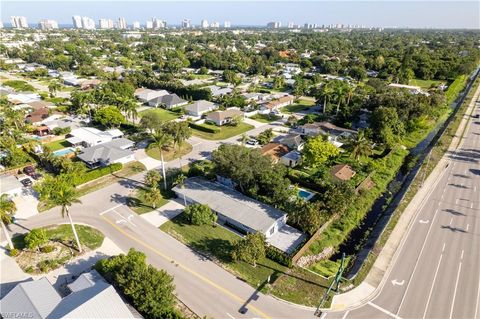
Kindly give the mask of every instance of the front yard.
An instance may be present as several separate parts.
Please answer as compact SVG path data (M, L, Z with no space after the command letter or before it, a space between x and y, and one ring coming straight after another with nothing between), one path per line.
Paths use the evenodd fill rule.
M298 101L298 103L293 104L283 107L280 109L282 113L287 113L287 114L300 112L303 111L307 110L311 107L315 105L315 102L310 100L304 100L302 99Z
M234 262L231 257L231 252L235 243L241 239L240 236L219 225L214 226L208 225L197 226L189 224L182 213L170 221L160 226L160 229L195 250L209 256L219 265L247 283L265 293L269 293L289 301L316 307L325 289L328 285L327 281L318 276L298 267L288 268L277 263L267 258L264 258L258 262L256 267L244 262ZM270 276L270 283L267 282Z
M129 197L127 200L127 206L131 208L134 212L140 215L147 213L164 205L168 203L170 199L173 195L171 191L167 191L161 190L162 198L155 202L155 208L154 208L152 203L148 203L145 198L145 194L146 190L142 188L137 188L135 197Z
M187 142L183 142L181 146L180 147L176 146L175 150L171 146L163 148L163 154L164 160L168 162L174 159L179 158L191 152L192 150L192 145ZM147 148L145 153L149 156L158 160L161 160L161 156L158 147L154 146L150 144Z
M265 114L256 114L251 117L250 118L259 122L265 123L269 123L281 119L281 117L277 115Z
M63 140L59 140L51 142L44 144L44 146L46 146L52 151L56 151L71 146L65 139L61 139Z
M64 225L45 227L48 242L39 249L30 249L26 248L25 235L20 235L12 238L15 248L21 252L14 258L24 272L35 274L45 273L62 266L70 260L80 255L75 246L75 240L69 223ZM75 225L78 236L83 249L83 253L97 249L103 243L104 235L99 231L88 226L80 225Z
M219 131L214 133L206 132L200 130L195 128L192 128L193 135L197 136L204 139L211 140L223 140L235 136L239 135L248 131L254 128L254 126L242 122L235 126L226 125L219 127L209 124L202 124L202 126L209 127L215 129L219 129Z
M165 121L165 122L179 118L182 115L179 113L175 112L163 109L164 108L151 108L153 109L149 109L139 112L139 117L141 117L146 114L150 112L153 113L158 113L163 121Z

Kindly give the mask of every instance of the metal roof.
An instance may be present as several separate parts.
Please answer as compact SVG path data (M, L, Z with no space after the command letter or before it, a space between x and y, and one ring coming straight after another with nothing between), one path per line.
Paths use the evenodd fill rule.
M186 180L183 187L177 186L173 189L176 193L183 195L198 203L206 204L213 210L252 229L265 233L277 220L283 217L285 213L261 202L246 196L236 191L218 183L211 182L199 177L194 177Z

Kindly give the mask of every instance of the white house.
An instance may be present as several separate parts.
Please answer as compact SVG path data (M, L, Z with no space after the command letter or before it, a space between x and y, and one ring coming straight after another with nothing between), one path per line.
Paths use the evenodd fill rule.
M241 111L236 109L231 108L224 111L215 111L207 114L206 119L206 121L211 122L212 122L218 126L221 126L232 122L236 116L237 117L244 118L244 112Z
M159 96L149 100L148 103L149 106L157 107L160 106L165 108L166 109L170 109L183 106L189 103L181 98L176 94L168 94L166 95Z
M212 111L218 108L218 105L212 102L204 100L199 100L185 106L184 108L187 113L192 116L200 116L205 113L208 112Z
M117 129L112 129L105 131L101 131L95 128L89 127L81 127L71 131L68 135L71 136L66 140L74 146L90 147L112 141L114 139L119 138L123 136L123 132Z
M129 140L125 138L118 138L108 142L100 144L90 147L83 149L81 153L77 157L84 162L90 167L92 168L101 166L105 166L116 163L126 164L135 160L134 152L130 150L134 145L134 142Z
M302 160L302 157L299 151L294 150L289 152L280 158L279 162L286 166L294 168L292 167L294 167L300 164Z
M139 89L135 90L134 96L140 101L144 103L146 103L158 97L164 96L169 94L169 92L165 90L154 90L143 88L137 88Z

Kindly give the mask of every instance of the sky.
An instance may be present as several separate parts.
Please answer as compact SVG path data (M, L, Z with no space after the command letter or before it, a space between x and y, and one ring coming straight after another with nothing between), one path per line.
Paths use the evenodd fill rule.
M436 28L459 28L480 29L480 0L464 1L431 1L391 0L363 1L359 0L347 1L338 0L334 1L202 1L73 1L44 1L0 0L0 15L3 22L8 23L12 15L26 16L29 24L36 24L40 19L55 19L61 24L72 24L72 15L84 15L93 18L98 25L98 18L109 18L115 21L119 17L125 17L128 24L138 20L143 25L147 19L154 17L166 20L169 25L179 25L182 19L190 19L195 26L203 19L222 22L228 20L233 25L258 25L262 26L271 21L280 21L284 26L290 21L300 25L305 23L330 24L353 24L383 27Z

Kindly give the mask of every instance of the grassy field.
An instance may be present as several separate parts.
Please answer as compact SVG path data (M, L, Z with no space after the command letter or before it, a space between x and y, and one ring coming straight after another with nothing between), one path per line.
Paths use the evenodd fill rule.
M250 118L259 122L265 123L269 123L281 119L281 117L276 115L264 114L256 114L251 117Z
M281 112L284 113L293 113L300 112L306 110L311 107L315 105L315 102L310 100L305 100L301 99L298 103L292 104L281 108Z
M150 109L139 112L139 117L141 117L149 112L156 113L158 113L163 121L168 121L173 120L180 117L182 115L181 114L160 108L153 108L151 109Z
M170 161L185 155L191 152L192 150L192 145L187 142L184 142L179 149L177 145L175 150L171 147L167 147L163 149L163 154L165 162L166 161ZM149 145L149 146L146 150L147 155L158 160L161 160L160 152L157 147L153 146L154 145Z
M428 80L416 79L412 79L409 81L409 85L416 86L417 86L424 89L428 89L432 87L432 86L435 87L439 86L441 83L445 83L445 81L437 80Z
M155 209L151 203L147 203L144 197L146 190L142 188L138 188L136 192L136 198L131 197L127 199L127 205L135 212L140 215L149 212L162 206L166 204L173 195L172 192L164 192L162 189L162 198L155 203Z
M219 225L214 227L211 225L195 226L188 223L181 213L179 216L161 226L160 229L197 251L207 255L212 258L215 262L252 286L265 293L269 293L292 302L313 306L317 305L319 299L328 283L323 279L303 269L295 267L290 269L279 264L269 259L265 258L259 261L255 267L244 262L237 262L233 261L230 255L234 244L241 239L241 237ZM270 277L270 283L268 283L268 277Z
M18 80L9 80L3 82L3 85L8 86L14 89L18 92L26 91L30 92L34 92L35 90L33 86L24 81Z
M462 90L464 89L468 77L467 75L464 75L457 77L454 82L452 82L445 93L445 94L447 101L447 105L449 105L453 102L454 102L457 97Z
M70 224L64 224L59 226L45 227L46 233L49 241L39 249L26 249L25 235L14 236L12 240L16 249L20 250L20 254L14 258L23 270L28 273L38 274L47 272L60 267L80 254L76 249L75 245L75 241ZM82 247L88 250L94 250L101 246L105 236L99 231L86 225L75 225L76 230ZM48 246L49 250L44 249Z
M236 126L230 126L228 125L220 127L220 131L216 133L212 133L204 132L194 128L191 129L194 135L204 139L211 140L221 140L229 138L234 136L239 135L254 128L254 126L244 123L240 123ZM218 126L207 124L202 124L205 126L217 127Z
M59 140L51 142L44 144L44 146L46 146L52 150L52 151L56 151L70 146L70 145L64 138L63 140Z

